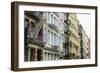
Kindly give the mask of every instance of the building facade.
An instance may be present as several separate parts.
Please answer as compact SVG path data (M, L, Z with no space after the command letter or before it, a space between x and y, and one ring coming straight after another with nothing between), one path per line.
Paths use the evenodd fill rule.
M80 50L81 54L81 59L85 59L90 58L90 41L86 33L81 25L79 25L79 32L80 40L80 44L81 48L80 46L81 52Z
M66 36L64 32L66 27L68 26L66 25L68 24L64 23L64 21L66 18L64 14L65 13L61 13L47 12L33 12L29 11L28 13L26 10L25 15L25 29L24 27L25 32L24 35L25 33L24 39L25 37L25 46L26 44L25 49L25 61L33 61L48 60L58 60L63 59L64 51L66 47L65 46L65 40ZM37 32L37 33L35 32L36 30Z
M68 32L68 43L67 41L68 53L69 59L79 59L80 57L80 47L79 42L80 44L80 39L78 33L78 22L79 24L76 14L72 13L67 13L67 17L68 29L67 34Z
M44 42L46 42L45 47L45 49L43 53L44 53L43 60L58 60L63 58L64 51L62 50L64 50L63 45L63 44L65 40L64 37L66 37L61 34L64 34L64 27L66 24L65 25L64 20L65 18L63 13L59 13L49 12L44 12L44 17L43 18L45 19L44 28Z
M90 50L89 39L87 35L83 29L83 40L82 38L83 42L83 59L91 58L90 57Z
M43 39L43 29L42 31L43 27L43 21L44 21L42 17L43 17L43 13L39 12L25 11L24 14L24 26L25 24L24 29L24 42L25 40L24 49L24 60L27 61L38 61L42 60L42 52L43 54L42 48L44 44Z
M41 12L29 11L25 11L24 14L24 42L25 40L24 49L24 60L27 61L46 61L53 60L70 59L81 59L83 57L88 58L86 54L89 56L90 52L86 52L89 51L90 49L89 47L88 49L90 43L88 43L89 40L82 28L79 26L79 22L77 18L77 15L73 13L68 13L52 12ZM86 45L86 41L87 43L89 45ZM80 37L80 33L82 34Z

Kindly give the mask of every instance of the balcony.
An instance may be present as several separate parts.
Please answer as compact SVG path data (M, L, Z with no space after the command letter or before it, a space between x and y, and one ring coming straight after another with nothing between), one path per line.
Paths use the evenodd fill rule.
M80 41L78 40L80 39L76 39L72 37L71 36L70 41L71 41L73 45L78 46L79 46Z
M58 32L57 26L55 24L49 23L48 26L53 30L57 32Z
M27 42L28 44L32 44L40 46L44 47L42 46L44 46L46 42L43 41L43 37L39 36L35 37L37 38L28 38Z
M39 41L42 42L43 42L43 37L42 36L38 36L35 38L34 39Z
M39 21L41 16L41 14L42 13L38 12L26 11L25 14L26 15L32 18L32 19L36 19L34 20Z
M77 37L79 37L78 30L76 30L72 28L68 29L70 30L70 33Z
M59 46L53 45L50 46L52 47L45 46L45 49L52 51L57 53L57 52L61 51L59 50Z
M64 24L65 23L69 25L71 24L71 21L69 20L64 20Z
M60 51L59 46L55 45L52 45L51 48L56 51Z
M59 47L60 46L54 45L52 45L52 48L58 49Z
M67 33L67 31L63 33L67 34L69 37L71 34L71 32L69 30Z

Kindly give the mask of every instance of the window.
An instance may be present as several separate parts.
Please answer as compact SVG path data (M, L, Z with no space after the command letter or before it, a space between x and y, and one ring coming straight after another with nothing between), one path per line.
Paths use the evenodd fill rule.
M46 21L48 24L48 18L49 20L48 15L48 11L46 14Z
M51 15L51 22L53 25L53 15Z
M56 20L57 27L60 28L59 20Z
M55 33L53 33L53 45L55 45Z
M55 34L55 42L57 46L57 34Z
M44 41L47 42L48 42L48 31L46 26L45 25L44 32Z
M57 47L59 44L59 37L57 35Z
M48 16L49 18L49 23L51 23L51 18L52 20L50 12Z
M48 30L48 35L47 33L48 39L48 44L50 44L50 30Z
M29 20L26 18L25 17L24 24L24 28L26 28L29 23Z
M51 32L51 45L53 45L53 32Z
M61 45L62 40L61 42L61 37L59 37L59 46L61 49L62 45L61 47L62 43Z
M57 26L56 19L54 16L54 25Z
M56 45L56 34L54 34L54 45Z

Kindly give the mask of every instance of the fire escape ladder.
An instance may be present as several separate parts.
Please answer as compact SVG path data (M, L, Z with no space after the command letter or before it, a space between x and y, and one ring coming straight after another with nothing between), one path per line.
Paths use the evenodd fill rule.
M34 27L33 37L36 38L39 32L43 25L43 20L44 19L40 18L40 22L36 24L35 29Z

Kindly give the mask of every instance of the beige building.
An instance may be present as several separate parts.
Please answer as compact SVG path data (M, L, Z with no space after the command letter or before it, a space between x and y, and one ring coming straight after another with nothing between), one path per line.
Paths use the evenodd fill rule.
M69 48L68 46L69 52L69 58L71 59L75 59L73 58L77 59L80 58L80 39L78 33L78 26L79 22L78 22L76 14L72 13L68 13L68 19L67 20L69 25L68 30L68 42L69 46L68 44Z

